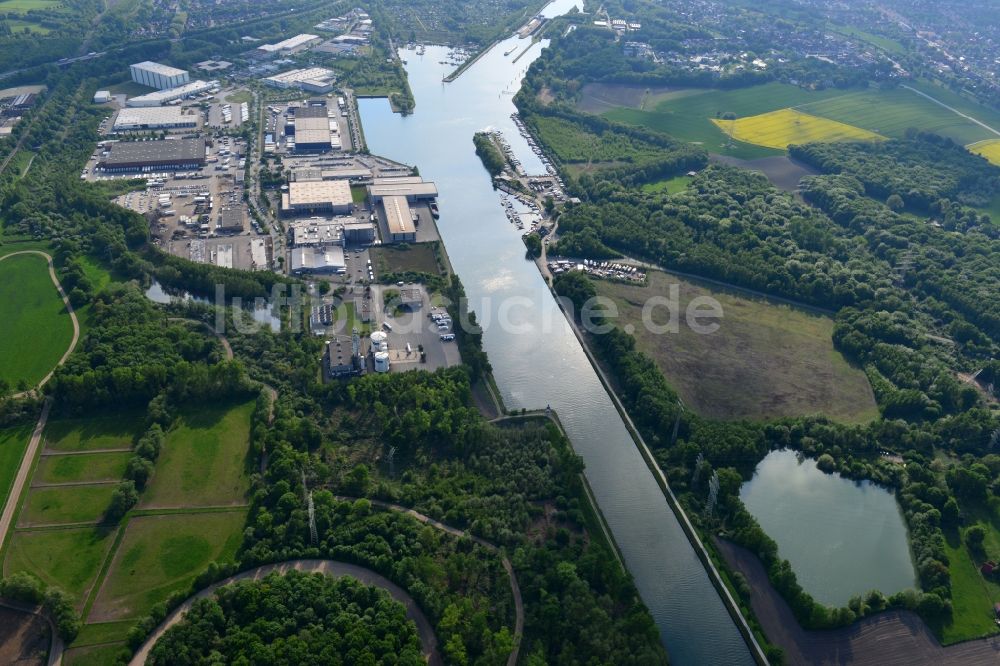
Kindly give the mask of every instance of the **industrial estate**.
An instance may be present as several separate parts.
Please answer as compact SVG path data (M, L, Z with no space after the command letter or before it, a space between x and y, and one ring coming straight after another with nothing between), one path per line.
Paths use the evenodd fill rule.
M207 0L0 0L0 660L0 664L476 664L991 664L1000 648L1000 16L989 2L778 0L760 6L723 0L381 0L370 2Z

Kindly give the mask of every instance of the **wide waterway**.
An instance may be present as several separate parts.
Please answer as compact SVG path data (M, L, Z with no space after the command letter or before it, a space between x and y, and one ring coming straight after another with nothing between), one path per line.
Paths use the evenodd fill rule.
M513 60L531 42L513 37L496 46L451 84L441 83L452 67L440 64L448 50L429 46L424 56L402 51L416 102L415 114L405 117L391 113L386 99L360 99L360 109L368 146L373 153L419 167L422 176L436 183L440 193L440 230L452 263L485 330L484 341L500 389L508 408L552 406L557 411L576 451L585 459L587 477L641 595L651 611L673 664L751 664L749 651L644 460L533 262L527 261L520 234L507 220L472 144L475 130L501 128L528 171L539 171L539 164L511 122L512 100L525 71L545 43L536 44L514 64ZM575 0L557 0L544 11L552 17L573 8ZM520 48L507 58L502 54L515 46Z

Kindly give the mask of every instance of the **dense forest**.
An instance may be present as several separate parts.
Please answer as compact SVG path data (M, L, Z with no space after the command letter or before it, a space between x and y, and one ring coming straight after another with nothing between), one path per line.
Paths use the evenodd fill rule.
M956 228L958 221L955 216L961 206L987 207L1000 189L1000 168L950 140L933 134L911 131L906 139L867 143L836 142L789 146L790 155L824 172L851 175L864 185L866 194L886 203L897 211L909 207L941 217L947 228ZM973 211L971 224L990 224L989 220L980 220Z
M197 601L179 624L169 629L150 654L149 663L176 666L224 663L248 663L284 664L329 663L415 666L425 663L415 625L406 616L405 608L381 589L364 585L349 577L332 578L319 574L303 574L293 570L283 575L274 573L261 580L243 581L219 588L212 597Z

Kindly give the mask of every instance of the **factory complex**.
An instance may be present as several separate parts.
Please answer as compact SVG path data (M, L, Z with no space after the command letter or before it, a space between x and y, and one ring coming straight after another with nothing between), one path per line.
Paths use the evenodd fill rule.
M121 109L116 115L112 125L112 132L138 131L160 129L173 129L196 128L198 124L198 116L186 112L178 106L169 106L167 107L145 107Z
M287 192L282 195L281 212L286 215L324 213L343 215L350 213L353 205L353 201L350 185L347 181L338 180L334 181L298 181L289 183Z
M161 140L114 142L97 161L97 168L106 172L122 172L133 171L144 172L162 170L199 169L206 164L206 147L204 139L163 139Z
M310 93L325 94L332 90L336 82L336 75L332 70L322 67L310 67L290 70L265 78L264 83L275 88L286 89L296 88Z

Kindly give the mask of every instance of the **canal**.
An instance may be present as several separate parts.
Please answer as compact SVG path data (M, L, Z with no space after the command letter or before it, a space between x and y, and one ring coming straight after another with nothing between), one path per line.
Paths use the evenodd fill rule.
M358 102L370 152L419 167L422 176L436 183L440 193L440 230L453 265L484 328L484 343L507 407L515 409L551 406L557 411L575 449L585 460L587 478L641 595L656 622L673 664L751 664L749 651L614 406L534 264L526 259L520 234L506 218L488 176L475 153L471 136L480 129L501 129L528 172L540 172L540 166L509 117L515 110L512 100L528 67L546 43L538 43L513 63L531 41L511 37L496 46L451 84L441 82L453 67L443 64L448 49L428 46L423 57L412 51L401 51L416 101L415 113L406 117L392 113L386 99L363 99ZM550 16L568 12L576 0L557 0L544 11ZM519 46L508 58L503 53Z

